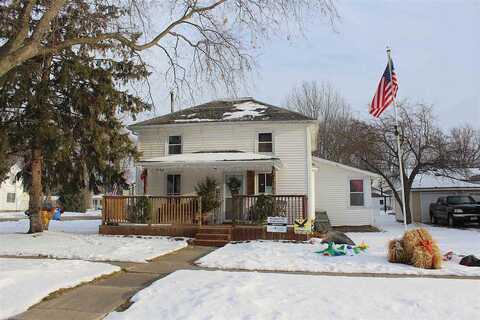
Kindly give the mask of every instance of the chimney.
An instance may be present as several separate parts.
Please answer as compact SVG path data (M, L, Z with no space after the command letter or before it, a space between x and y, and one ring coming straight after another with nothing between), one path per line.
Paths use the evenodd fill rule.
M174 111L174 94L173 90L171 91L170 92L170 99L171 109L171 113L175 112Z

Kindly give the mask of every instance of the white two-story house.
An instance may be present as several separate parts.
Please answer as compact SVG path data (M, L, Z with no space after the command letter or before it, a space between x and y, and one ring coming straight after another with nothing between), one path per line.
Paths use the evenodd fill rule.
M315 170L313 166L311 154L316 143L317 122L299 113L260 102L250 98L233 100L217 100L131 125L130 129L138 136L138 147L142 154L141 160L138 164L139 170L143 174L138 174L137 187L138 193L152 195L186 195L195 193L195 186L208 177L217 180L218 192L222 200L220 222L228 221L233 208L232 196L226 182L233 176L241 182L240 194L249 195L268 194L305 196L307 216L313 217L315 210Z
M375 174L312 156L315 150L318 128L318 122L296 112L261 102L250 97L232 100L217 100L134 124L129 127L138 137L137 145L141 153L141 158L137 165L136 191L138 195L146 195L163 199L153 201L151 224L191 223L192 213L198 209L191 206L191 200L179 198L196 196L195 187L208 178L215 179L217 186L216 194L221 203L216 209L214 224L222 224L234 220L239 211L250 214L260 195L273 195L276 214L287 216L289 225L299 217L313 219L316 212L323 211L327 213L332 225L336 226L373 224L375 208L371 199L371 182L377 178ZM126 203L119 207L112 204L109 212L122 212L123 218L113 216L112 223L127 221L125 208L132 205ZM234 178L240 186L233 197L229 183ZM176 198L176 205L170 198Z

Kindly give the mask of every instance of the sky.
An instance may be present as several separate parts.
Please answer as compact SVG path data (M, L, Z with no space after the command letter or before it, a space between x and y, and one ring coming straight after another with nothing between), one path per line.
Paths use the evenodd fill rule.
M480 54L480 0L421 1L339 0L336 5L341 17L335 26L335 31L321 19L307 24L303 35L290 40L278 37L265 42L257 59L257 69L250 76L252 84L239 91L239 96L252 96L262 101L282 106L288 93L304 81L326 81L332 84L348 102L357 117L368 118L368 107L386 63L386 46L390 46L399 81L398 98L432 105L442 127L446 128L466 124L480 128L480 82L477 78L480 68L475 58ZM158 88L152 91L158 114L169 112L168 91ZM195 102L201 102L225 97L218 93L199 95ZM154 74L152 79L158 79Z

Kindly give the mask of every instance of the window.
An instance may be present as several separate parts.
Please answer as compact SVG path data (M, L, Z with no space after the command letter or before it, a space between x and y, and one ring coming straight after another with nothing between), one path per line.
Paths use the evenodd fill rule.
M260 173L262 174L258 174L258 193L266 194L270 194L273 193L272 182L272 174L268 173Z
M363 180L359 179L354 179L350 180L350 205L353 206L364 206L364 193Z
M15 198L16 194L14 193L7 193L7 203L15 203Z
M272 133L259 133L258 136L258 152L263 152L268 153L273 152L273 144Z
M168 148L169 154L181 154L182 152L182 137L180 136L169 136L169 139L168 144L169 142Z
M171 175L167 175L167 195L180 195L181 191L181 175L177 174L173 174Z

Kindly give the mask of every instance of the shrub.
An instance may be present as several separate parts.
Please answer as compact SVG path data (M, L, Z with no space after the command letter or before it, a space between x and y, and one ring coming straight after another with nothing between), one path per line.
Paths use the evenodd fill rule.
M128 221L132 223L137 223L144 224L149 223L150 219L150 215L152 207L149 198L145 196L137 198L134 204L129 208L128 213Z
M207 177L205 181L199 182L195 188L195 190L201 198L202 206L202 212L210 212L214 210L220 206L221 202L219 201L217 193L218 185L215 179Z
M253 222L258 223L265 223L268 216L272 216L273 214L274 201L272 196L266 195L259 195L254 205L250 209L250 218Z

